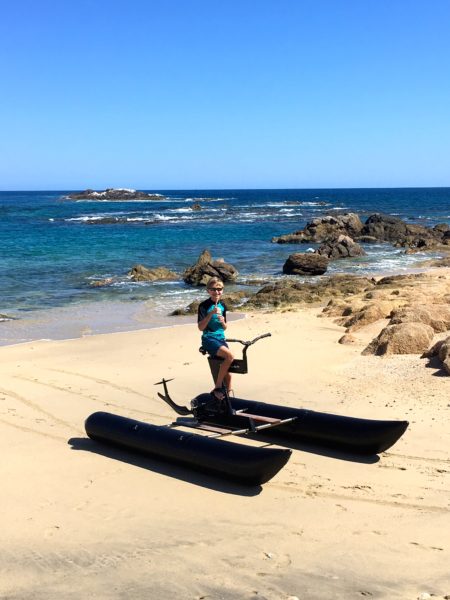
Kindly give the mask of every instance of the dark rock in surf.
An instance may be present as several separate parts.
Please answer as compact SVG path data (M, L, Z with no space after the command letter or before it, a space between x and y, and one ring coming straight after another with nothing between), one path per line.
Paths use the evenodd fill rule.
M316 218L310 221L303 230L299 230L294 233L272 238L272 243L322 243L329 239L335 238L340 234L347 235L355 239L361 232L363 225L358 215L354 213L348 213L334 216L328 215Z
M0 322L15 320L19 320L17 319L19 318L4 314L2 314L0 312Z
M224 300L229 311L235 311L239 309L244 303L248 296L245 292L233 292L224 296ZM192 302L186 307L184 308L175 309L169 316L183 316L188 315L197 314L199 304L203 300L196 300Z
M132 281L138 282L147 281L174 280L176 280L180 278L178 274L164 267L148 268L140 264L133 266L131 270L128 274Z
M327 257L331 260L336 259L353 257L364 256L366 253L361 246L348 236L342 234L338 236L328 240L322 245L321 245L317 251L319 255Z
M413 252L433 249L437 247L450 245L450 227L444 223L436 225L433 229L419 225L407 223L394 216L377 213L371 215L363 225L358 215L353 212L341 215L328 215L311 220L303 230L299 230L292 233L272 238L273 243L325 243L340 235L345 235L359 242L372 242L380 241L390 243L397 247L404 247Z
M361 232L361 236L370 236L376 238L377 240L389 242L395 246L419 249L427 249L434 248L441 240L443 234L438 228L436 230L419 225L407 223L403 221L398 217L377 213L369 216Z
M127 188L108 188L101 192L90 189L87 189L82 192L69 194L67 197L73 200L91 200L104 201L153 200L160 200L164 199L164 196L157 194L152 194Z
M328 267L328 258L315 253L296 253L290 255L283 266L283 274L289 274L310 276L313 275L321 275L325 273Z
M227 263L222 259L213 259L209 251L205 249L201 254L195 264L185 270L183 276L183 280L190 285L201 286L206 286L210 278L214 277L218 277L224 282L235 282L238 275L237 269L232 265Z

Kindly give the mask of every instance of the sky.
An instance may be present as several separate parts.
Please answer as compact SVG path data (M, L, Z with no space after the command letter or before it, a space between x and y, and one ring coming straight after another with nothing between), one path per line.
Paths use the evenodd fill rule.
M0 190L76 190L88 188L125 187L150 190L274 188L402 187L450 186L450 1L442 0L138 0L0 0Z

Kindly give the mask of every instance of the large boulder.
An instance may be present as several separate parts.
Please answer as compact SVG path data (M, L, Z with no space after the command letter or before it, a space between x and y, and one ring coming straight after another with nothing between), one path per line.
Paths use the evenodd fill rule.
M345 317L337 322L347 328L347 332L356 331L372 323L385 318L389 315L390 310L385 308L385 303L366 304L361 309L356 311L349 317Z
M399 324L389 325L383 329L377 337L363 350L362 355L372 354L377 355L402 354L420 354L426 351L432 340L435 332L432 327L423 323L401 323Z
M390 324L395 324L411 322L419 322L431 326L435 332L444 332L450 329L450 305L444 304L430 304L428 305L414 305L397 309L392 312L391 317Z
M237 269L232 265L227 263L222 259L213 259L209 251L205 249L201 254L195 264L185 270L183 276L183 280L190 285L202 286L206 286L210 278L214 277L218 277L224 282L233 282L237 279L238 273Z
M394 245L420 249L432 248L441 240L442 234L440 230L435 230L418 225L404 222L399 218L394 216L375 213L367 219L361 231L361 236L368 236L373 237L381 241L387 241Z
M354 238L360 235L363 225L358 215L354 213L348 213L341 215L328 215L316 218L307 223L306 228L281 236L272 238L271 242L278 243L321 243L340 234L347 235Z
M325 273L328 267L329 260L324 256L314 253L296 253L290 255L283 266L283 274L308 275L321 275Z
M148 268L140 264L133 266L128 275L132 281L139 282L146 281L169 280L174 280L179 279L179 275L176 273L164 267Z
M332 260L336 259L354 257L367 255L366 253L360 245L347 235L341 234L324 242L317 251L317 253Z

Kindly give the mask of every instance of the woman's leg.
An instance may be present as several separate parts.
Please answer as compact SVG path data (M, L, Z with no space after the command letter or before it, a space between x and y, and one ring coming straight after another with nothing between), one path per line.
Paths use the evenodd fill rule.
M228 369L229 369L234 359L233 355L229 348L225 346L221 346L217 352L215 356L222 358L223 360L220 366L217 378L215 384L215 388L222 388L224 380L228 391L230 389L231 383L231 374L228 373Z

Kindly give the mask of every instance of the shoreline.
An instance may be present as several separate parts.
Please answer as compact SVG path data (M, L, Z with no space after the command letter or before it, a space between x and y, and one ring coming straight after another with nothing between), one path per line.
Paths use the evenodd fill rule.
M154 297L147 300L118 300L106 299L28 311L23 318L14 315L11 319L0 322L0 348L5 346L23 344L30 342L78 339L92 335L106 335L110 333L128 332L165 327L171 327L195 321L195 315L185 315L172 316L163 312L160 306L148 306L149 303L154 303ZM353 273L352 276L359 278L370 277L377 280L382 278L419 273L435 273L450 272L449 268L441 267L419 266L415 268L394 269L368 274ZM332 277L337 274L328 274L309 281L313 283ZM240 318L239 315L246 315L247 311L233 313L233 319ZM32 336L28 339L20 338L22 330ZM199 287L199 295L206 292ZM277 310L274 306L267 310ZM286 280L296 278L287 276ZM47 337L49 331L53 334ZM250 314L254 311L249 309Z

